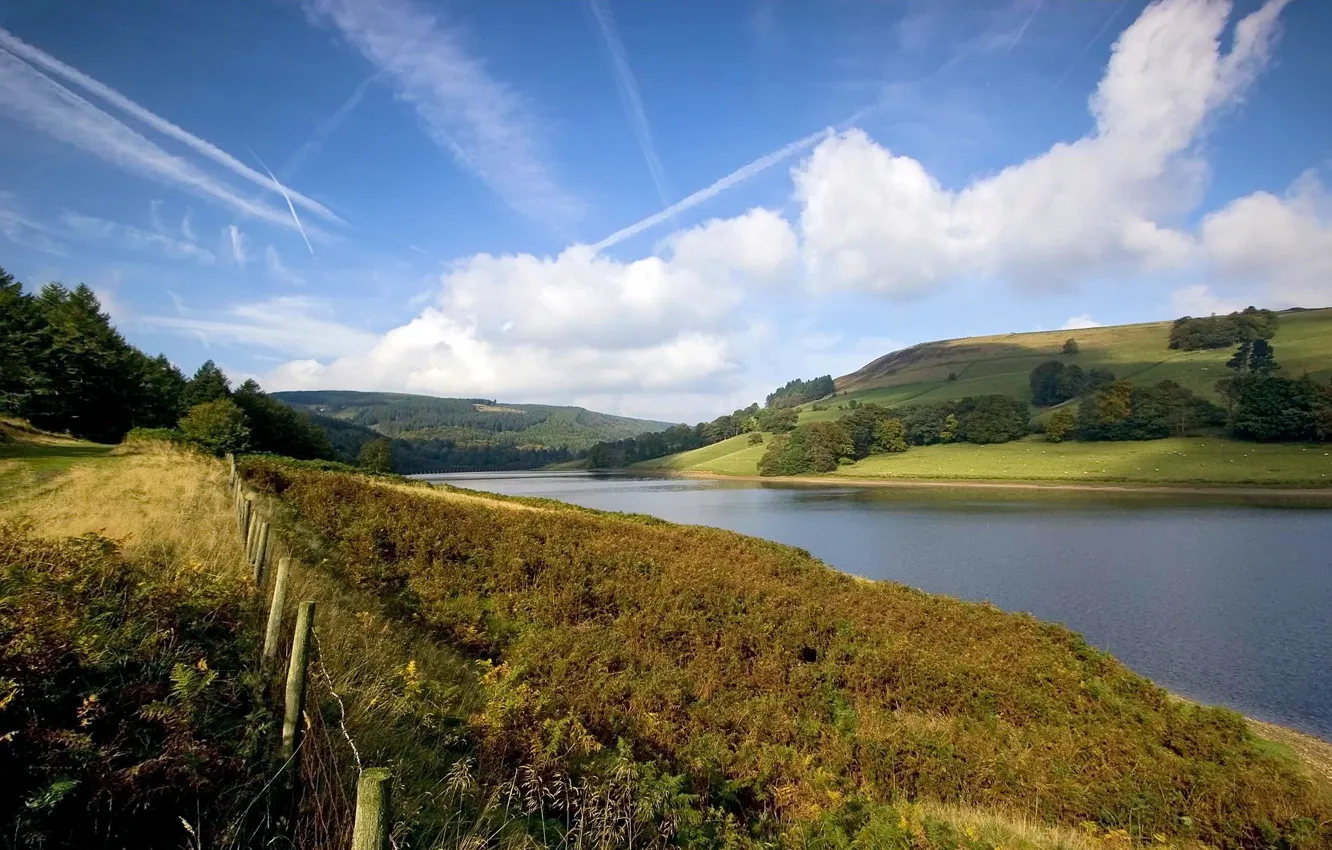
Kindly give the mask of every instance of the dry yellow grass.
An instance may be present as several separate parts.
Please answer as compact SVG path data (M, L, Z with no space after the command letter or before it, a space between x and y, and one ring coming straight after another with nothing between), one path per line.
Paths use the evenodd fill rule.
M243 555L227 493L225 467L218 461L162 445L148 444L129 449L118 449L114 458L97 462L75 463L69 470L38 487L20 492L0 507L0 516L28 520L37 534L50 537L74 536L95 533L119 541L127 559L174 569L204 570L235 575L243 570Z

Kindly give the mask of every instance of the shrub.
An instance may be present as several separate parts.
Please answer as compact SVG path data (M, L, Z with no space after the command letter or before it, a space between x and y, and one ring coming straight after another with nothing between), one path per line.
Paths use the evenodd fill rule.
M229 452L240 452L248 448L250 434L243 411L230 399L224 398L199 404L191 408L180 421L180 430L185 440L219 456Z
M759 445L763 444L764 440L762 433L758 432L751 432L747 439L747 444L750 446Z
M1077 418L1074 410L1068 407L1063 407L1053 412L1048 420L1045 430L1048 441L1057 443L1061 442L1073 432L1077 424Z
M185 438L181 430L169 428L133 428L125 436L123 442L127 444L142 442L163 442L177 444L184 442Z
M798 550L714 529L673 525L544 504L522 511L377 485L362 476L317 472L252 457L241 466L246 477L282 500L327 543L328 568L381 599L385 609L446 639L458 635L490 665L471 724L482 754L547 775L584 775L629 761L673 780L676 819L684 846L693 846L695 825L731 819L736 832L773 846L818 821L825 836L859 835L873 847L929 826L901 811L866 831L865 803L930 799L1036 812L1045 822L1129 831L1145 844L1155 832L1227 848L1322 847L1332 838L1332 804L1297 766L1259 746L1238 714L1177 701L1061 626L884 582L864 582L833 572ZM942 833L946 823L910 846L980 847Z
M1080 347L1075 338L1070 338L1063 344L1062 352L1067 355L1074 355L1080 352Z
M181 818L188 817L200 846L221 845L242 806L262 785L265 762L259 751L269 721L244 676L255 646L241 639L243 589L201 571L188 582L169 582L122 560L114 543L96 536L53 541L28 538L12 527L0 529L0 719L6 734L0 740L7 792L0 796L0 820L10 846L178 848L186 841Z

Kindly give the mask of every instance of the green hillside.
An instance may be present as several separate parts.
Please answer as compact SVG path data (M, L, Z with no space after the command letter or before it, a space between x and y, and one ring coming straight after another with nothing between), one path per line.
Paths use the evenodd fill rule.
M393 468L400 473L415 473L455 467L530 468L564 462L597 443L666 429L671 423L608 415L577 407L505 403L487 399L441 398L412 394L342 391L289 391L271 395L307 414L323 429L342 461L354 462L363 443L383 436L393 439Z
M1028 378L1032 368L1052 358L1087 369L1105 368L1140 385L1168 379L1215 400L1214 383L1226 374L1225 364L1232 354L1232 348L1191 351L1169 350L1168 343L1172 321L1153 323L963 338L924 343L884 355L854 372L836 379L837 397L820 403L824 410L815 411L812 404L801 406L801 422L837 419L846 411L837 408L853 398L886 406L937 401L989 394L1000 394L1030 401ZM1296 377L1307 372L1322 380L1332 376L1332 309L1282 311L1278 330L1271 342L1285 374ZM1063 355L1062 346L1070 337L1078 342L1078 354Z
M272 393L277 399L306 412L369 428L385 436L409 440L447 439L460 442L479 441L548 448L584 449L596 443L665 429L673 424L604 414L578 407L503 403L487 399L442 398L412 394L342 391L291 391Z

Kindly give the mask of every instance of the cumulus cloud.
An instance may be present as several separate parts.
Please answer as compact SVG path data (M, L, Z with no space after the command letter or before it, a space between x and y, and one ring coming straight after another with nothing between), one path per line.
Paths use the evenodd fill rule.
M1269 57L1283 0L1272 0L1236 24L1230 50L1222 50L1221 39L1231 10L1224 0L1169 0L1151 5L1116 41L1107 70L1089 104L1096 129L1072 143L1059 143L1041 155L955 190L947 189L914 158L890 152L856 129L826 139L794 173L806 259L813 282L826 289L858 289L893 295L915 294L951 277L965 274L1000 277L1035 286L1066 285L1092 267L1178 268L1194 256L1193 240L1168 224L1196 205L1207 170L1193 149L1214 113L1239 100Z
M1203 283L1177 289L1171 293L1171 302L1172 312L1178 316L1205 316L1227 314L1243 308L1238 302L1220 297L1208 286Z
M1316 172L1305 172L1282 198L1262 191L1237 200L1205 217L1200 228L1202 246L1218 274L1231 282L1255 286L1264 293L1264 301L1274 306L1318 307L1332 305L1332 203Z
M1088 313L1084 313L1069 318L1061 327L1062 330L1072 330L1102 327L1103 323L1096 321Z
M710 221L666 240L660 255L627 262L603 256L588 246L574 246L554 257L477 255L459 262L442 276L437 297L417 318L386 333L370 350L324 362L309 357L285 364L267 377L264 384L276 387L369 386L452 395L495 395L536 399L615 396L618 409L637 409L627 397L646 392L663 397L735 392L747 328L738 309L751 292L780 277L798 261L796 238L785 220L768 210L753 210L734 219Z

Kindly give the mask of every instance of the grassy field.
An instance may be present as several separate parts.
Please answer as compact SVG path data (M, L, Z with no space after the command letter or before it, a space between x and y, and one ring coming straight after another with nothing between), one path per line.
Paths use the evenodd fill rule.
M809 404L801 408L801 422L835 419L846 412L836 408L852 399L889 406L903 403L938 401L972 395L999 394L1030 400L1028 377L1034 366L1054 358L1087 369L1108 368L1118 377L1151 384L1168 378L1210 398L1215 398L1214 383L1226 374L1225 363L1232 354L1231 349L1186 352L1168 350L1170 321L1067 331L1056 331L988 336L927 343L883 356L855 372L837 379L838 397L823 401L830 409L815 412ZM1296 376L1308 373L1322 380L1332 377L1332 308L1280 314L1280 327L1272 343L1285 374ZM1062 355L1062 346L1069 337L1077 340L1080 350L1076 355ZM958 376L953 382L946 379L951 372Z
M1038 437L1010 443L990 445L957 444L914 447L901 454L874 455L828 474L829 478L1087 482L1136 482L1158 484L1246 485L1316 487L1332 486L1332 447L1314 445L1258 444L1214 438L1180 438L1135 442L1050 442ZM756 475L763 446L748 447L746 434L705 448L639 464L637 468L730 475Z
M0 496L38 485L67 470L78 461L108 457L113 446L92 443L37 430L21 420L0 418Z

